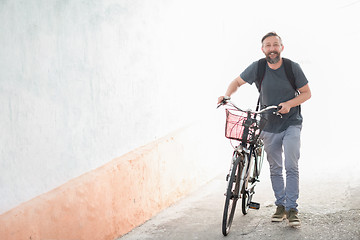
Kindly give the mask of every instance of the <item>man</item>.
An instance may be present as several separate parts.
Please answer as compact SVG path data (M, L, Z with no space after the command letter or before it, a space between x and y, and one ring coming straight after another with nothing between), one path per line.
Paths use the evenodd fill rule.
M270 173L272 186L276 200L275 204L277 207L275 214L271 217L273 222L280 222L287 218L290 226L298 226L301 224L298 217L297 202L299 195L299 178L298 161L300 157L300 134L302 126L302 117L299 106L311 97L311 92L306 78L298 63L291 62L291 68L295 78L295 82L296 92L286 74L284 64L284 59L281 58L281 54L284 48L281 38L274 32L270 32L262 38L262 50L265 55L266 63L264 76L262 80L258 78L258 61L253 63L231 82L225 94L226 97L230 97L239 87L246 83L253 84L256 80L261 85L260 98L260 102L261 106L277 105L282 107L279 112L283 117L281 118L273 114L268 114L267 123L261 135L264 141L267 157L270 167ZM282 170L284 161L286 173L286 180L284 181ZM222 96L218 98L218 104L225 98ZM285 157L283 162L283 152Z

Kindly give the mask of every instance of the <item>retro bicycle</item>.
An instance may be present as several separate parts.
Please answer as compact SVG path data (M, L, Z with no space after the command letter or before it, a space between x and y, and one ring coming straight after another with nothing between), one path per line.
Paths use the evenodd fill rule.
M253 196L255 193L254 189L259 179L260 174L264 157L264 146L263 142L259 137L262 129L266 122L265 118L262 118L262 113L272 109L277 109L272 113L283 117L277 112L280 108L277 106L269 106L259 111L243 110L238 107L228 98L225 98L218 106L226 105L231 108L226 108L226 119L225 136L230 139L236 141L237 143L234 147L229 174L226 176L227 186L225 202L223 214L222 227L222 232L224 236L228 235L234 216L238 200L242 199L242 213L246 215L249 209L260 209L260 204L252 201Z

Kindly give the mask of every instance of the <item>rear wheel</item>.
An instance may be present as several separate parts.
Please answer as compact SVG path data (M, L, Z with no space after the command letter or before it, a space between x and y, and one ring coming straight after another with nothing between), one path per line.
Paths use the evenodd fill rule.
M255 187L253 184L255 180L256 182L256 176L257 168L258 167L254 166L255 160L255 154L252 154L250 161L253 164L249 164L249 168L251 168L247 170L248 175L245 176L244 179L242 190L242 212L245 216L247 214L249 209L253 194L254 188Z
M239 156L238 156L228 177L228 185L226 193L226 197L225 202L223 216L222 228L222 232L224 236L228 235L233 219L235 212L237 201L240 195L239 196L240 188L240 180L239 173L240 173L242 169L241 165L242 165L241 157Z
M256 173L255 171L255 175L257 178L260 174L263 162L264 156L264 146L262 142L259 145L259 146L256 151L255 157L257 158L257 164L255 169Z
M248 192L249 191L244 191L242 194L242 212L245 216L247 214L250 206L250 201L251 203L252 197L253 195Z

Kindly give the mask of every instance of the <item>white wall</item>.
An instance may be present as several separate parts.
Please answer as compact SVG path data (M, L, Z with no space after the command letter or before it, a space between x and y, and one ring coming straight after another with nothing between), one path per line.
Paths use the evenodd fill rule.
M0 83L1 134L0 139L1 152L0 179L0 214L20 203L49 190L81 174L97 167L135 148L150 142L190 123L199 113L215 106L214 87L210 84L221 77L223 71L221 53L222 38L221 33L223 21L212 17L218 13L217 1L206 2L177 1L50 1L31 0L27 1L0 1L0 21L2 25L0 35L2 50L0 57L1 72Z
M306 119L304 126L304 148L311 157L312 147L319 137L312 134L324 134L330 137L329 129L343 130L339 126L340 116L334 116L333 106L352 109L359 88L356 58L359 54L359 3L350 1L232 1L128 0L88 1L2 0L0 4L0 43L1 47L0 62L0 161L0 214L17 205L103 164L137 147L145 144L194 121L211 121L207 114L213 111L218 94L223 94L228 83L250 63L261 57L260 40L265 33L275 30L282 36L285 46L284 55L300 63L309 79L313 93L313 99L302 108ZM234 99L243 105L251 107L256 103L256 89L245 86ZM343 135L351 138L355 128L351 127ZM351 142L360 143L355 138Z

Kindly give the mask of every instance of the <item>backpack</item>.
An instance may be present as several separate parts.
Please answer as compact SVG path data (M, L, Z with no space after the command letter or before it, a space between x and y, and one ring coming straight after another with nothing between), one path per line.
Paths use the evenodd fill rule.
M286 58L282 58L287 78L291 84L297 95L301 93L297 90L295 83L295 77L292 68L291 63L292 65L292 61ZM256 78L255 83L260 94L261 91L261 85L265 74L267 61L265 60L267 59L263 58L259 60L258 61L258 69ZM259 109L260 105L260 95L259 97L257 106L257 110ZM300 105L299 108L300 110Z

